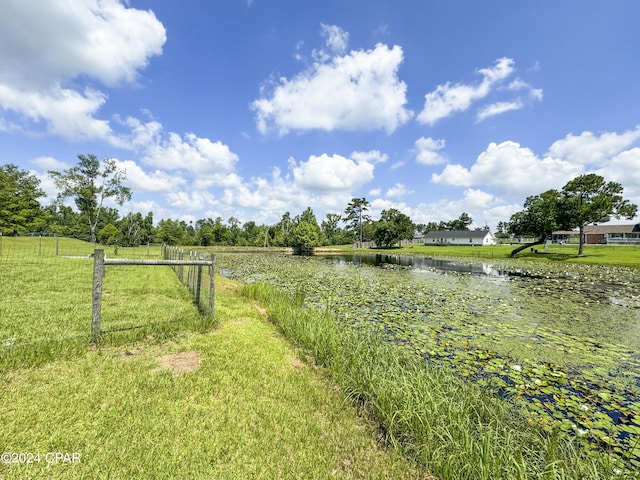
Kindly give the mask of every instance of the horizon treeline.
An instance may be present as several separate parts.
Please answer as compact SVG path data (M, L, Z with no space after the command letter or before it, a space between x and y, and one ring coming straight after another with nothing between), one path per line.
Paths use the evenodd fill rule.
M78 193L66 191L47 206L38 201L45 196L38 178L12 164L0 165L0 235L26 235L33 234L65 236L88 241L94 240L104 245L135 246L151 243L192 246L246 246L309 247L325 245L338 245L373 241L380 245L390 246L402 240L408 240L432 230L468 230L473 221L465 211L455 220L416 224L406 215L395 209L384 210L376 221L368 213L371 204L364 198L352 198L343 213L329 213L319 222L310 206L296 216L287 210L276 224L259 224L252 220L243 223L233 215L225 220L221 217L199 219L194 222L168 218L155 221L153 212L132 212L122 216L118 209L102 206L102 191L92 183L90 195L86 195L86 184L79 184ZM97 179L100 173L100 162L92 156L78 156L90 166L93 160ZM76 167L66 172L48 172L60 178L84 172ZM63 201L70 197L75 198L76 208Z

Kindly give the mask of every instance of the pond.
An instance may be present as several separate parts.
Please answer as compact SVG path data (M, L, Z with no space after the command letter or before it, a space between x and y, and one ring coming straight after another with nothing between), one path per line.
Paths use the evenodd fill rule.
M229 254L220 256L219 264L234 278L244 282L264 281L303 296L308 307L325 309L341 320L364 330L377 332L400 347L410 349L430 362L442 365L512 401L534 421L549 429L558 428L589 440L589 444L618 454L640 467L640 281L636 270L613 267L555 264L532 264L519 261L502 260L489 263L420 257L370 256L290 257L286 256Z

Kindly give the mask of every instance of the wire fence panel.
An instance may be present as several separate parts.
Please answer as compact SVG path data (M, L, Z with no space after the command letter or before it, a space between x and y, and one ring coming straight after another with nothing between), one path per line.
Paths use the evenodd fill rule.
M76 351L83 351L91 339L93 250L96 246L85 241L61 237L38 235L20 237L0 236L0 370L35 364L48 358L58 358ZM209 267L203 264L200 285L199 313L192 305L194 298L191 289L184 289L170 267L164 266L151 268L124 265L107 267L102 294L102 324L104 331L109 332L138 328L137 332L130 334L131 339L166 331L184 328L200 328L203 323L201 312L212 311L209 292ZM162 260L162 246L149 244L138 247L104 247L106 257L110 262L125 257L131 259Z
M216 260L213 254L207 255L201 252L191 251L187 253L181 248L169 246L164 246L162 255L163 259L179 262L172 266L181 282L186 286L192 294L194 303L203 314L213 315L214 311L215 293L215 264ZM197 262L204 262L198 265Z

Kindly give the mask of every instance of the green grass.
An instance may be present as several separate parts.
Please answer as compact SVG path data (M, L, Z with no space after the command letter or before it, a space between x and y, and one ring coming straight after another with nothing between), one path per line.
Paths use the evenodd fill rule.
M91 324L93 260L89 256L96 246L76 239L45 237L1 237L2 249L0 253L0 347L0 370L36 365L54 358L66 358L82 353L90 339ZM184 329L198 329L209 325L213 319L200 317L191 304L192 296L168 266L107 266L103 286L102 319L101 326L103 343L120 344L142 338L152 332L157 336L169 337L177 331ZM103 247L108 257L157 258L160 254L160 246L142 246L133 248L119 248L117 252L111 247Z
M590 479L615 478L621 463L601 454L587 453L577 439L559 431L545 432L541 427L530 423L508 402L495 398L493 394L455 376L447 370L424 362L422 358L381 340L379 336L368 336L336 321L330 316L300 306L300 295L289 298L266 284L252 284L245 288L246 294L266 304L270 316L283 332L327 369L346 394L371 418L381 426L388 443L403 448L408 455L440 479L502 479L575 478Z
M0 262L0 308L13 316L0 326L1 338L22 337L21 343L1 344L0 395L0 451L39 454L39 463L23 464L0 463L0 478L154 478L161 479L314 478L430 478L426 470L415 465L399 451L382 445L377 425L361 418L322 370L306 363L248 299L241 296L232 282L218 278L215 324L203 322L189 295L168 267L109 267L105 281L103 328L112 329L144 323L144 328L106 334L95 347L89 344L90 302L81 290L91 272L91 262L80 259L46 259L56 275L44 275L41 266L2 258ZM47 465L48 451L80 455L80 463Z
M553 245L546 247L539 245L533 247L538 253L532 252L528 249L517 254L515 258L533 261L546 261L572 263L600 265L620 266L640 268L640 246L585 245L585 256L578 257L578 245ZM484 259L502 259L509 258L512 250L518 245L501 245L476 247L460 246L431 246L414 244L392 249L355 249L348 247L338 250L353 252L406 254L411 255L424 255L460 257L470 257Z
M413 466L399 452L378 446L375 428L358 417L320 372L301 361L289 346L246 300L239 297L228 284L219 302L220 329L203 334L186 333L167 343L142 341L125 348L100 348L74 360L57 361L37 369L11 371L3 375L0 416L3 420L0 442L3 451L81 453L81 464L48 466L44 464L0 466L0 474L9 478L230 478L425 478L425 472ZM200 360L191 371L175 373L161 363L179 353L190 354Z

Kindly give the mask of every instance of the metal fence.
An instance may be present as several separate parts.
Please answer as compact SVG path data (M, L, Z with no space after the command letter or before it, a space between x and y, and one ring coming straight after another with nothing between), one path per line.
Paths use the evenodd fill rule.
M184 257L184 251L163 246L163 259L148 259L106 258L103 249L95 249L93 256L94 261L93 272L92 303L92 313L91 332L93 337L97 337L101 332L101 310L103 290L103 279L108 265L114 266L118 265L139 266L170 266L176 270L180 279L189 289L193 293L194 303L203 314L213 315L214 309L215 287L215 256L211 256L210 260L204 260L201 255L197 255L190 252L189 259L177 258L168 258L174 256ZM204 284L205 270L205 266L208 279L208 295L203 292ZM184 267L187 267L187 276L184 276Z

